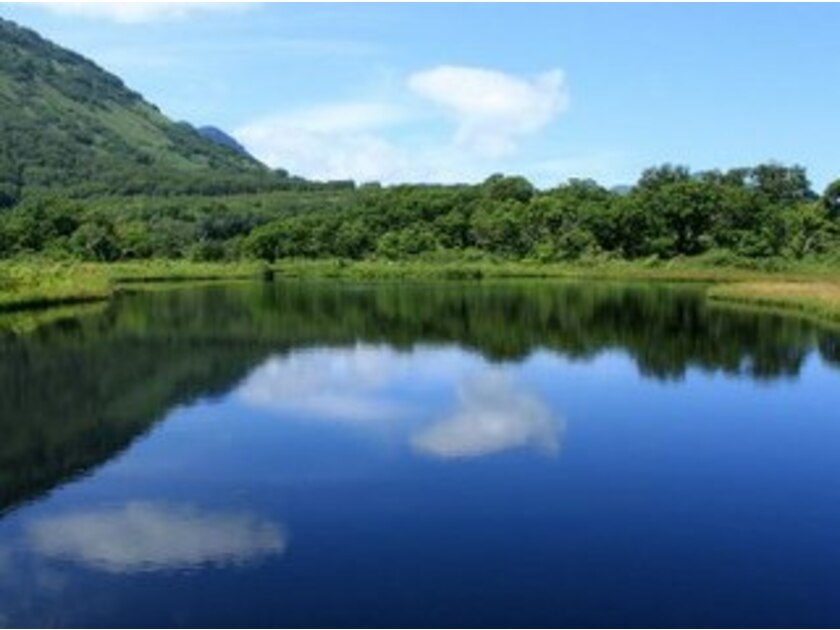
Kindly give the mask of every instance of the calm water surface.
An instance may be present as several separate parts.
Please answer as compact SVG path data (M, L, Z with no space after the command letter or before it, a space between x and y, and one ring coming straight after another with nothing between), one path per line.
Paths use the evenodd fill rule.
M70 313L25 334L20 319L0 324L0 626L840 626L840 336L802 321L706 305L697 289L587 283L363 284L285 281L178 289L126 296L92 312Z

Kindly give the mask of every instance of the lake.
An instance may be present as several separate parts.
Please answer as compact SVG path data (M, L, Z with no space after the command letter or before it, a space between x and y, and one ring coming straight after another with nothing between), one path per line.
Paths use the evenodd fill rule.
M0 626L409 626L693 626L839 626L840 614L840 334L794 318L707 304L699 287L590 282L364 283L286 280L195 286L122 295L106 305L69 311L29 333L0 331Z

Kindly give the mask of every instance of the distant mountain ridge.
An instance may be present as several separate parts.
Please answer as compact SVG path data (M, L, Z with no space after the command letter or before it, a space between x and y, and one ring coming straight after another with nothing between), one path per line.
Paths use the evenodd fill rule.
M125 86L122 80L80 55L48 41L36 33L0 17L0 207L8 205L27 191L58 188L80 195L104 193L155 193L159 194L233 192L270 188L283 178L249 155L234 139L214 128L194 129L190 124L173 122L139 94Z
M201 136L219 145L224 146L244 156L252 157L250 153L234 138L222 130L217 127L208 125L199 127L196 130Z

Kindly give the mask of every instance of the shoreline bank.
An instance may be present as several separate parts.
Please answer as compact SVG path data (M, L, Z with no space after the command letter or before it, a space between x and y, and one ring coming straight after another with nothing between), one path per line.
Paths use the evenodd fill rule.
M0 314L106 301L122 290L144 290L144 286L188 282L281 278L329 278L353 280L395 280L428 279L432 280L535 279L597 280L667 282L692 282L708 284L707 297L715 302L766 307L831 323L840 323L840 271L828 266L793 265L780 272L727 267L707 267L683 261L652 265L640 262L613 262L590 265L495 262L447 263L321 260L317 261L287 260L269 265L257 262L217 263L156 260L143 262L95 263L36 261L13 261L0 263Z

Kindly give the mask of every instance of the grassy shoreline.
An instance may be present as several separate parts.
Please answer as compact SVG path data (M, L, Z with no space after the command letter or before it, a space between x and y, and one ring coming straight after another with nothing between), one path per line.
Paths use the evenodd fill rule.
M116 263L112 264L34 261L0 262L0 312L100 301L109 299L118 291L133 284L188 281L217 280L259 277L266 266L255 263L191 263L179 261L145 261L141 263Z
M800 282L767 279L769 280L742 282L710 286L706 296L713 301L761 307L792 314L799 314L818 321L836 324L840 322L840 280L834 282L819 280Z
M834 323L840 322L840 269L833 265L790 263L780 270L771 271L704 264L700 261L684 260L660 263L615 261L601 262L588 265L575 264L514 262L407 262L365 261L351 262L332 260L310 261L296 260L282 261L270 266L259 262L211 263L159 260L108 264L27 260L0 262L0 313L107 300L118 291L141 290L156 283L211 281L276 277L365 279L372 280L429 279L474 280L497 278L592 279L707 283L708 297L716 302L770 307Z

